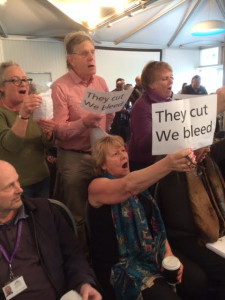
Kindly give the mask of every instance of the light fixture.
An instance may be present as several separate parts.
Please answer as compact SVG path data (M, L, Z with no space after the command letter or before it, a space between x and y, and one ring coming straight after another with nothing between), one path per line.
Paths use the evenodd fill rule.
M209 21L205 21L195 24L192 29L192 35L197 36L203 36L219 34L225 32L225 22L224 22L220 20L207 20Z

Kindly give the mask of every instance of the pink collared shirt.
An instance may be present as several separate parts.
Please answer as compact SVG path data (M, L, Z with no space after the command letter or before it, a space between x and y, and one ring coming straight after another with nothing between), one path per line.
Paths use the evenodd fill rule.
M52 85L52 93L54 117L56 123L55 132L57 140L57 144L62 148L66 150L76 150L89 151L91 150L89 129L85 127L82 120L89 112L83 109L80 105L82 99L86 88L89 88L95 90L107 92L108 88L104 79L98 76L94 75L88 83L81 80L73 70L71 69L64 75L55 81ZM106 114L100 122L100 126L104 131L108 131L113 120L114 114Z

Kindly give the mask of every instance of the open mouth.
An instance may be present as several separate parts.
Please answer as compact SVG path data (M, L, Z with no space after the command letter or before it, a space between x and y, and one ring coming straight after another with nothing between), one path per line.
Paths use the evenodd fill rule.
M21 94L25 94L26 92L26 90L20 90L19 93Z
M123 164L122 167L123 168L127 168L128 166L128 162L127 162Z

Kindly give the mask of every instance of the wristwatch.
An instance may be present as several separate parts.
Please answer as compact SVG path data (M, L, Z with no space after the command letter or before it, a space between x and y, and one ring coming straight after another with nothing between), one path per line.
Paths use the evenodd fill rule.
M30 116L28 117L24 117L19 114L18 113L18 117L22 120L27 120L31 117Z

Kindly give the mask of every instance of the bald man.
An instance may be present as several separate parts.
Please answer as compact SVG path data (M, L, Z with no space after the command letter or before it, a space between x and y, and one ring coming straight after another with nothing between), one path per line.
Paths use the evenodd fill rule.
M22 191L18 179L18 175L14 167L7 162L0 160L0 268L1 272L0 281L0 299L9 299L7 295L8 285L12 291L10 297L15 296L17 300L26 300L31 299L36 300L43 299L54 300L58 299L65 293L73 289L80 293L83 299L89 299L100 300L102 296L91 286L95 286L95 279L92 271L89 267L80 249L74 234L61 213L56 206L50 203L47 199L35 198L21 198Z

